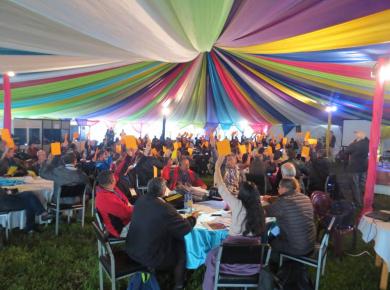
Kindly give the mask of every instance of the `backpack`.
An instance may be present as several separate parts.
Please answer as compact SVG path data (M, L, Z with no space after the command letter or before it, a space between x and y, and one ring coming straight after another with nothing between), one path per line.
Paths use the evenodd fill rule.
M137 272L136 274L130 277L129 285L127 289L128 290L160 290L160 288L156 278L153 274L145 272Z

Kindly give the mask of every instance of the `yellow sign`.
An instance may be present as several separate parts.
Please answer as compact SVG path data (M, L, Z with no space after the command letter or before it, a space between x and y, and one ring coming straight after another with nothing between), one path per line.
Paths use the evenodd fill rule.
M216 144L217 148L217 153L218 151L219 156L225 156L231 154L231 149L229 140L225 139L225 140L217 142Z
M124 139L125 139L125 144L127 149L136 149L138 148L137 143L137 141L135 137L131 135L126 135Z
M276 143L275 150L280 150L281 148L281 146L279 142L277 145Z
M287 143L288 142L288 138L286 137L284 137L282 141L282 144L285 146Z
M239 145L239 149L241 154L243 154L247 153L247 150L246 145Z
M51 154L54 156L61 155L61 144L58 142L54 142L56 143L51 143Z
M177 153L178 155L177 150L175 150L172 152L171 159L177 159Z
M306 146L303 146L301 152L301 156L307 158L309 157L310 153L310 147Z
M273 151L271 146L269 146L265 149L264 154L268 156L272 155Z
M153 166L153 177L158 177L158 168L155 166Z
M191 147L187 148L188 152L190 155L191 157L193 153L193 148L189 148Z
M305 134L304 142L305 141L307 141L311 136L310 130L309 132L308 130Z
M318 141L317 139L309 139L307 140L310 145L317 145Z
M1 136L2 140L5 141L11 138L11 136L9 130L7 128L3 128L5 129L2 129Z
M121 145L117 145L115 146L116 152L117 153L119 153L119 155L122 151L122 146Z

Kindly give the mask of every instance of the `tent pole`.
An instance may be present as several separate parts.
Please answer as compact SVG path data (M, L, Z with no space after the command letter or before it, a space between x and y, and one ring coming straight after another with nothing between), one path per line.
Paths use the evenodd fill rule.
M4 72L3 77L3 81L4 101L4 109L3 116L4 120L3 127L9 130L10 134L11 132L11 125L12 127L11 118L11 93L10 78L8 74Z
M368 164L367 177L365 188L364 201L364 205L362 213L363 214L367 212L372 211L372 207L374 198L374 189L376 181L377 165L377 152L380 141L381 127L384 103L384 98L385 80L380 77L379 74L380 69L386 64L387 60L383 58L380 58L377 63L377 67L375 92L373 98L372 115L372 119L370 131L369 156Z

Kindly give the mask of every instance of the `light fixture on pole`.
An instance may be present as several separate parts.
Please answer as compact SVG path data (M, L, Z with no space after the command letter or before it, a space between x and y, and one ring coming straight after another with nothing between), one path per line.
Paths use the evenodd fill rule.
M166 120L167 116L170 112L170 111L168 107L167 103L164 103L162 109L163 119L162 134L160 139L162 140L160 141L164 141L165 139L166 124Z
M3 87L4 97L3 102L4 106L3 117L3 126L11 132L12 123L11 104L12 100L11 99L11 87L10 78L15 76L15 72L11 71L10 71L3 73Z
M337 106L333 105L329 105L325 107L325 110L328 114L328 123L326 135L326 155L329 159L330 155L330 134L332 122L332 113L337 111Z

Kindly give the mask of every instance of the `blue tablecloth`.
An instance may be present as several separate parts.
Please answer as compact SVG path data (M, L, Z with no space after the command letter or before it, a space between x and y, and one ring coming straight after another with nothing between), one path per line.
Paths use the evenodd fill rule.
M196 269L205 263L207 255L211 249L219 246L222 242L228 235L228 229L220 230L210 230L199 228L194 228L190 233L185 236L185 240L187 257L187 269Z
M3 187L8 187L18 185L24 184L25 182L23 180L10 178L6 178L0 177L0 186Z

